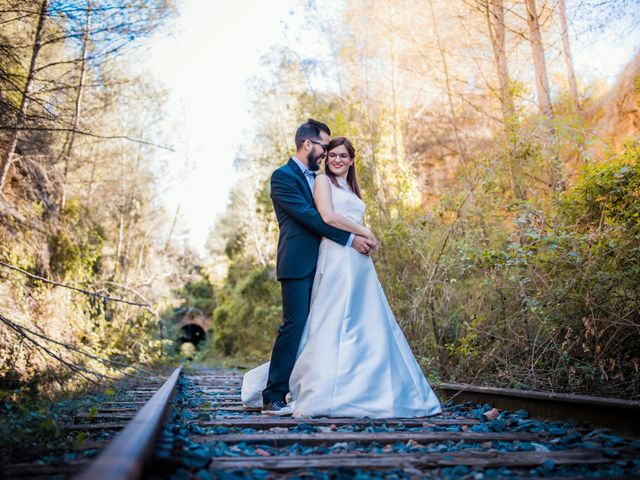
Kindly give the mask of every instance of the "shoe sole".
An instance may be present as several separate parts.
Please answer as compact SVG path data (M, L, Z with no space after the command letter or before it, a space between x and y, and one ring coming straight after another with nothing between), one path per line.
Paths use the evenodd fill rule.
M282 412L282 413L278 411L261 411L261 415L270 416L291 416L293 412Z

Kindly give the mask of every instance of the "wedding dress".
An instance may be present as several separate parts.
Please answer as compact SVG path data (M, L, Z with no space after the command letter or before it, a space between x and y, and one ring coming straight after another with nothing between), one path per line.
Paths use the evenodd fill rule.
M310 312L301 339L295 364L289 382L291 398L289 402L295 417L324 416L346 416L379 418L429 416L441 413L440 402L432 391L391 311L376 273L372 258L323 237L319 249L319 255L312 292ZM362 224L366 205L349 188L345 179L338 177L339 186L331 185L334 211ZM269 366L269 361L243 375L242 400L247 407L262 407L262 391L266 386Z

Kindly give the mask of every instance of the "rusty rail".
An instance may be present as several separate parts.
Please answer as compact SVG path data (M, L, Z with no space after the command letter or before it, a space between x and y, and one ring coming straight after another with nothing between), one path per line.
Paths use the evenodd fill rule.
M145 464L153 450L154 444L168 410L182 367L178 367L172 374L120 433L107 447L89 466L86 470L75 478L79 480L137 480L143 473Z
M531 391L508 388L500 388L476 385L447 383L436 386L436 389L441 395L445 401L452 399L456 403L461 403L467 401L487 403L500 409L508 409L512 410L523 409L527 410L532 417L559 420L564 420L570 417L587 422L595 427L607 427L627 436L637 436L640 432L640 401L591 396L538 391Z

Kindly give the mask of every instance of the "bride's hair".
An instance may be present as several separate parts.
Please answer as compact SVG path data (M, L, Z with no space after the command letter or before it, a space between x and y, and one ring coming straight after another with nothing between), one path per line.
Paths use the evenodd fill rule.
M354 160L356 153L352 143L345 137L334 137L329 143L327 154L333 149L341 145L344 145L351 159ZM355 165L355 160L350 166L347 175L347 183L353 192L360 198L362 198L357 180ZM332 183L337 186L340 187L337 181L336 176L330 171L328 160L325 164L325 173Z

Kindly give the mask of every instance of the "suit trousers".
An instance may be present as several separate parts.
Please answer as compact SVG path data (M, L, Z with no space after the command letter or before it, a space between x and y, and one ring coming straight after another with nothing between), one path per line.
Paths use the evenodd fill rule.
M312 289L315 272L315 268L309 275L300 279L285 279L281 280L283 314L283 324L279 327L278 334L273 347L267 385L262 394L264 404L276 401L284 401L286 395L289 391L289 378L295 363L297 352L305 324L309 313Z

